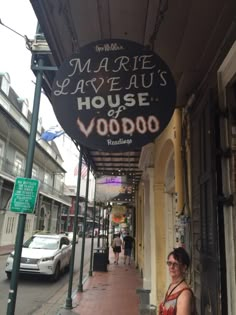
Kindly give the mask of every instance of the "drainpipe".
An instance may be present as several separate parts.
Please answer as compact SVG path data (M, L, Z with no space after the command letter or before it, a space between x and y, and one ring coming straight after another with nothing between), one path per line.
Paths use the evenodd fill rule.
M25 175L24 173L25 178L31 178L32 172L33 161L35 148L35 142L37 131L38 118L40 102L42 82L43 78L43 74L42 69L44 63L42 58L39 58L38 63L38 69L36 77L36 82L34 98L32 117L30 133L29 138L27 156L26 162ZM7 315L15 315L15 308L17 292L18 281L22 248L23 241L24 237L25 224L26 220L26 213L20 213L19 216L15 245L15 255L14 259L9 292L8 300Z
M174 139L174 154L175 174L175 190L177 194L176 214L178 215L182 214L184 206L183 197L183 176L182 171L183 173L183 168L181 154L181 110L176 108L175 113L175 118Z
M75 205L74 222L73 231L72 250L70 262L68 290L65 306L65 309L72 309L72 296L71 298L72 292L73 279L74 265L75 253L76 239L76 235L78 232L78 219L79 205L80 189L81 179L82 159L82 150L81 148L78 166L78 172L77 187L77 191Z
M95 185L94 200L93 217L92 234L91 244L90 259L90 265L89 276L92 276L93 259L93 255L94 241L94 234L95 226L96 210L96 187Z

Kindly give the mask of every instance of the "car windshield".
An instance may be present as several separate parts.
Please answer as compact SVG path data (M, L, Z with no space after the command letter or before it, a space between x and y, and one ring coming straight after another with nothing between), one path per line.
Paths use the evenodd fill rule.
M27 248L36 249L47 249L54 250L58 248L59 246L59 240L55 238L48 238L34 236L25 242L23 247Z

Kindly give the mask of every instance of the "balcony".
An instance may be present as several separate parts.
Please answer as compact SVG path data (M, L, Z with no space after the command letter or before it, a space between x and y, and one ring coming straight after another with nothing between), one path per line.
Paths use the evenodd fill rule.
M22 167L17 166L9 161L10 160L5 160L5 162L3 158L0 158L0 175L4 177L6 179L12 182L14 182L16 177L24 177L25 169ZM62 186L60 190L55 189L54 187L50 185L43 182L43 178L34 177L34 178L39 180L40 182L39 192L44 194L47 195L53 199L57 198L61 199L68 204L72 203L70 197L64 195L64 183Z

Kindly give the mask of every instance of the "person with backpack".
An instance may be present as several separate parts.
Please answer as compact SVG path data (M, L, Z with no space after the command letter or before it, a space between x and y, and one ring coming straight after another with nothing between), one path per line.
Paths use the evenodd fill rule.
M130 233L128 231L126 235L123 239L124 256L124 264L126 264L127 257L128 259L128 263L130 266L131 260L131 255L134 242L134 238L128 234Z

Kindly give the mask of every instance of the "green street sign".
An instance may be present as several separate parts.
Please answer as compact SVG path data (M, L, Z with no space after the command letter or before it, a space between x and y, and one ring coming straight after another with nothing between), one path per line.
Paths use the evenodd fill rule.
M37 198L39 186L39 181L34 179L17 177L15 182L12 196L10 206L10 210L14 212L29 213L33 213L35 206Z

